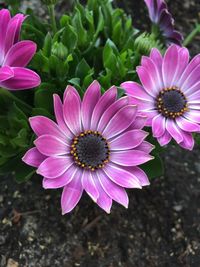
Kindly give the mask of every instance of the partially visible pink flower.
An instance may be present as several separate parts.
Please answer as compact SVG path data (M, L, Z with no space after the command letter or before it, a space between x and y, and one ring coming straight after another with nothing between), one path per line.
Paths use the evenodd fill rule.
M37 168L37 173L43 176L43 188L63 188L61 203L63 214L70 212L76 206L80 199L84 190L102 209L109 213L112 205L112 199L128 208L128 197L124 188L140 188L150 184L145 172L137 166L148 161L153 158L149 154L153 148L151 144L145 141L148 132L142 130L146 120L144 116L138 115L136 106L128 104L128 97L117 99L117 88L113 86L101 96L101 91L100 84L95 80L87 89L82 100L74 87L68 86L64 95L64 103L62 103L58 95L54 95L54 106L56 123L46 117L38 116L30 118L30 124L37 137L34 143L35 147L29 150L23 158L24 162Z
M147 125L152 127L153 136L157 139L161 146L168 144L172 138L182 147L186 149L192 150L194 145L194 141L192 133L200 131L200 53L189 62L189 53L187 48L181 48L175 45L171 45L167 50L163 58L157 49L153 48L149 57L143 56L142 59L141 66L137 68L138 75L143 86L140 85L134 82L125 82L121 85L129 96L133 104L137 104L140 112L148 117Z
M21 26L25 18L24 14L18 14L11 18L10 13L7 9L2 9L0 12L0 87L2 87L11 90L22 90L31 88L36 87L40 84L40 77L34 72L26 68L27 65L30 61L34 55L36 51L36 44L31 41L19 41Z
M144 0L147 6L149 14L151 21L159 27L163 35L166 40L167 44L171 44L173 43L179 45L181 45L183 38L183 37L179 31L174 30L174 19L173 19L171 14L169 13L167 5L164 0Z

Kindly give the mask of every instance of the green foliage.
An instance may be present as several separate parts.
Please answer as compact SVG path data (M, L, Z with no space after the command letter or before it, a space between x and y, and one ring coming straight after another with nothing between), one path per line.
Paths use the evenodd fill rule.
M64 14L57 22L57 32L53 33L51 25L46 22L42 21L29 8L26 12L28 16L23 25L22 38L32 40L37 43L38 51L34 57L29 67L35 70L41 76L42 84L37 88L30 91L15 94L28 104L24 106L22 102L18 101L7 95L4 90L0 91L0 102L1 106L0 125L0 174L6 173L11 170L16 173L16 179L20 182L31 177L33 169L23 164L21 160L22 155L32 146L32 134L28 122L28 117L38 115L43 115L53 118L53 94L57 93L62 96L67 84L72 84L78 89L81 97L88 86L95 78L101 83L103 91L107 89L114 84L118 86L125 80L136 80L137 76L135 70L143 54L148 54L152 47L161 47L159 43L151 36L146 34L140 34L138 30L134 28L131 17L127 16L123 10L118 8L114 9L110 0L88 0L86 6L83 6L77 1L71 14ZM15 5L15 0L6 0L12 2L13 8ZM123 91L118 92L122 95Z
M145 164L143 164L142 168L145 172L149 178L150 179L156 178L159 177L164 174L164 169L162 159L158 156L160 155L156 154L154 156L155 158L147 163Z
M0 93L0 104L1 108L0 125L0 174L10 173L12 170L12 173L16 174L15 177L18 181L22 181L28 177L30 177L33 172L32 168L25 167L21 160L22 156L29 147L31 143L30 141L32 138L32 133L29 126L28 119L27 115L23 111L23 107L19 108L19 107L15 101L14 102L11 94L1 88ZM20 173L22 174L20 177Z

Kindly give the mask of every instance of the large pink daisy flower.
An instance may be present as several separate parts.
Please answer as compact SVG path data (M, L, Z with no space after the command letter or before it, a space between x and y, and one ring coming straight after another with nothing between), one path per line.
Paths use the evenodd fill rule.
M121 85L130 97L133 104L137 104L140 112L148 117L147 125L152 127L153 136L156 137L161 146L168 144L172 138L182 147L191 150L193 149L194 143L192 132L200 132L200 54L198 55L189 63L189 53L187 49L172 45L167 50L163 58L158 49L152 49L150 57L143 57L142 59L141 66L137 68L137 72L142 83L142 86L134 82L126 82Z
M149 14L151 21L159 27L161 32L163 36L166 40L166 43L169 44L173 43L179 45L181 45L183 38L183 37L180 32L176 31L174 28L174 19L173 19L171 14L169 13L167 5L164 0L144 0L147 6Z
M25 68L32 58L36 51L36 44L31 41L19 41L19 37L22 24L25 18L23 14L18 14L11 18L10 13L7 9L2 9L0 12L0 87L2 87L11 90L22 90L32 88L38 86L40 83L40 77L34 72L26 68Z
M128 97L117 99L117 88L113 86L101 96L100 84L95 80L89 87L85 93L82 102L75 88L68 86L64 95L64 102L63 105L58 95L54 95L54 105L55 115L57 123L43 116L38 116L30 118L30 123L33 130L38 137L34 143L36 147L29 150L23 158L23 161L32 166L37 167L37 173L43 176L43 188L57 188L64 187L61 200L62 210L63 214L71 211L77 204L85 190L92 199L103 209L109 213L112 205L112 199L126 207L128 206L128 197L124 188L140 188L149 184L146 174L137 166L148 161L153 158L149 154L153 147L152 145L144 140L147 135L142 129L145 123L145 117L137 114L137 110L136 106L128 104Z

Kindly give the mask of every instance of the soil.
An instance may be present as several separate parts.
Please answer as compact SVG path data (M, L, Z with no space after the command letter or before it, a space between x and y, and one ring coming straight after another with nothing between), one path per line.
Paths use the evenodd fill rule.
M191 152L169 145L162 156L165 164L165 176L156 178L151 182L151 186L142 190L129 190L130 204L128 210L114 203L111 214L107 215L99 208L85 195L76 209L68 215L62 216L60 208L60 190L42 190L40 177L35 177L25 184L18 185L9 177L1 177L0 182L0 266L7 267L108 267L200 267L200 207L199 203L200 195L200 148L196 145L195 149ZM200 5L199 0L194 1L184 0L170 0L169 5L173 14L176 18L177 28L187 34L192 30L192 26L200 11ZM131 1L125 8L130 12L135 5L135 20L142 19L148 22L142 1ZM198 53L200 37L197 37L190 46L193 54Z

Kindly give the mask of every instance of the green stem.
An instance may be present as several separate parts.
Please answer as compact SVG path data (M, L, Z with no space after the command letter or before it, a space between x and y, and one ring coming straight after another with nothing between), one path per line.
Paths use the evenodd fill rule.
M158 26L155 24L153 24L151 28L151 33L155 38L155 39L159 37L160 36L160 32Z
M57 28L55 14L55 5L52 4L48 6L50 18L51 20L52 28L54 35L57 31Z
M10 91L5 89L1 89L1 94L3 91L3 95L13 100L15 103L19 104L19 106L23 108L23 110L30 114L31 114L32 110L32 107L28 104L26 103L22 100L17 97L11 92Z
M197 24L195 29L186 37L183 43L184 46L187 46L191 43L198 33L200 33L200 24Z

